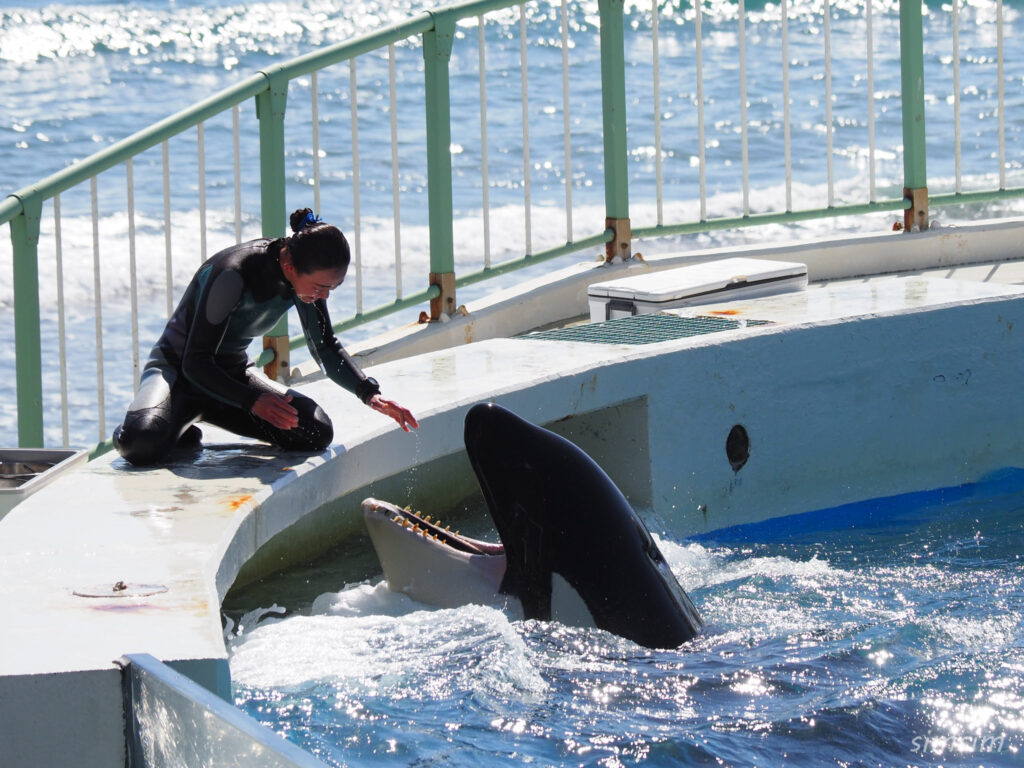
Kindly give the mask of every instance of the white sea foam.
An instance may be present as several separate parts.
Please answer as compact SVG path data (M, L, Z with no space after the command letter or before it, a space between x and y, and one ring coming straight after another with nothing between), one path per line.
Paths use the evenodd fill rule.
M502 612L488 607L472 605L435 611L389 591L385 584L360 584L317 598L313 615L262 623L238 636L231 643L232 677L237 683L252 687L293 687L328 679L335 684L401 695L447 696L457 689L499 696L528 696L541 694L547 687L522 639Z
M967 616L952 616L937 614L922 619L921 623L938 639L941 646L959 651L966 649L974 651L990 651L999 650L1013 645L1018 636L1019 617L1008 613L998 615L990 615L976 618Z
M403 593L392 591L386 582L382 580L372 584L368 582L349 586L339 592L330 592L319 595L312 604L311 613L317 615L352 617L375 615L398 617L420 610L430 610L429 607L415 601Z
M780 556L757 556L734 558L707 548L700 544L691 542L684 545L655 536L655 540L680 583L687 590L713 586L733 581L739 581L759 576L775 580L786 579L819 581L837 578L841 573L824 560L814 557L808 560L795 560Z

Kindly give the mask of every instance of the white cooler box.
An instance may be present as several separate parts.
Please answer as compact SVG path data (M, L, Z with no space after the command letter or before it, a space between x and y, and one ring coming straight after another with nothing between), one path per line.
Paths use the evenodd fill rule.
M805 289L807 282L806 264L736 257L593 284L587 288L591 322L598 322L625 316L654 313L667 309L729 301Z

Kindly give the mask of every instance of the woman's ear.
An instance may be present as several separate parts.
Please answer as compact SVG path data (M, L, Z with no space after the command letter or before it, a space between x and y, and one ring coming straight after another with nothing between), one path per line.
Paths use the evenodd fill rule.
M295 270L291 256L286 247L281 250L279 257L279 263L283 271L287 276L289 273L294 274Z

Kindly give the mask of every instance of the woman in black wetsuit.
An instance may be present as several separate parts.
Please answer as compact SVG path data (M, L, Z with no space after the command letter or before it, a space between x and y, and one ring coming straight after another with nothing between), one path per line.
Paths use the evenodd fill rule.
M200 420L291 450L322 452L334 438L330 419L312 399L293 390L286 390L255 374L248 363L249 342L271 330L290 307L296 307L311 352L328 377L377 411L393 418L406 431L419 425L410 411L381 397L378 383L364 374L341 346L332 330L325 299L345 278L350 259L349 247L341 231L304 209L291 214L292 237L254 240L219 251L199 268L153 350L142 374L139 390L113 437L117 452L135 466L159 464L177 444L198 447L202 432L193 423Z

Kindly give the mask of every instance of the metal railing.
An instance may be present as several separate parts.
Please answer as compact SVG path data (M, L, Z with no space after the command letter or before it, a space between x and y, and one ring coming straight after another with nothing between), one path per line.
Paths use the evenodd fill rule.
M266 69L42 181L0 200L0 224L8 224L13 251L14 318L19 445L44 445L44 413L60 413L63 445L71 443L69 410L93 410L97 441L108 438L107 409L121 410L128 402L111 401L103 359L128 352L135 387L143 354L172 308L181 279L208 257L209 190L230 190L231 228L236 240L257 223L263 237L284 235L288 195L311 195L319 211L327 186L334 206L341 188L351 192L351 210L338 212L353 245L355 313L335 324L339 331L429 302L433 319L456 310L455 290L565 254L604 247L607 258L631 256L632 240L883 211L903 211L906 228L927 227L928 207L1024 197L1024 189L1007 187L1007 168L1020 166L1020 151L1008 158L1002 2L997 0L998 118L998 188L962 189L958 13L963 0L953 0L949 53L954 67L955 187L928 196L925 73L921 3L909 1L874 9L870 0L863 5L864 57L850 66L830 48L834 11L828 1L793 15L783 0L772 25L783 114L770 120L782 131L782 200L755 200L754 169L780 166L778 152L749 130L765 78L752 77L745 4L740 0L735 20L715 17L716 29L733 28L738 71L714 75L736 77L738 103L728 107L739 140L741 215L713 215L714 188L708 178L708 134L724 107L706 100L709 5L632 7L627 14L622 0L597 0L597 8L560 3L477 0L440 9ZM69 347L64 305L62 216L70 204L92 223L95 391L71 391L67 366ZM821 78L826 192L819 207L793 208L793 186L801 159L792 149L799 123L790 94L794 29L815 27L819 59L803 70ZM877 198L875 38L897 27L901 46L900 137L887 137L886 153L903 157L902 193ZM858 199L839 200L833 161L837 111L832 86L841 59L866 81L863 102L841 108L867 118L868 181ZM394 299L365 309L364 284L370 265L362 243L362 224L371 216L392 218ZM112 271L123 280L121 261L110 267L110 237L102 232L112 219L127 221L126 233L113 239L127 255L130 342L107 334L103 279ZM45 395L41 354L40 243L55 260L56 335L60 395ZM481 240L471 253L456 247L454 184L479 186ZM495 263L491 225L497 198L522 210L522 243L518 256ZM410 294L402 228L409 221L424 221L429 235L429 271ZM544 71L561 74L562 103L546 105L540 116L531 96L531 58L544 56ZM536 212L539 206L564 205L564 241L536 250ZM489 123L521 119L522 146L504 147L520 164L491 156ZM451 112L452 77L477 80L479 119ZM666 222L664 204L696 189L700 213ZM176 259L174 234L184 221L199 230L199 253ZM588 190L603 190L603 221L590 218L578 235L578 211ZM140 328L140 306L163 279L164 308L146 329ZM163 264L137 247L139 221L163 239ZM691 30L693 48L665 54L666 21L670 31ZM481 179L469 182L454 163L456 145L474 156ZM649 222L631 212L630 197L640 189L657 207ZM649 109L653 136L627 134L631 114ZM160 200L160 211L140 211L136 193L142 183ZM653 163L635 161L633 151L650 140ZM547 174L539 193L532 183L542 166L563 170ZM600 104L590 58L599 50ZM601 153L593 151L598 139L579 125L600 124ZM348 153L332 149L342 143L339 124L347 124ZM400 195L411 178L427 194ZM500 28L500 48L484 36L488 28ZM401 116L412 104L423 123ZM694 109L669 115L680 101ZM372 213L361 195L373 189ZM242 108L255 103L255 124ZM803 35L800 56L806 56L810 36ZM581 145L597 161L579 159ZM546 187L561 187L561 202ZM109 184L121 168L123 184ZM165 273L141 279L140 270ZM274 334L287 337L286 322Z

